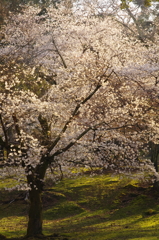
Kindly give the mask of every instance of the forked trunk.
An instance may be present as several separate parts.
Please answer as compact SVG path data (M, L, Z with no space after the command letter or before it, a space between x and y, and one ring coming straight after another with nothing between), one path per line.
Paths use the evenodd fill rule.
M30 203L29 210L29 218L27 232L27 236L38 236L42 235L42 207L41 192L37 190L33 189L29 192Z

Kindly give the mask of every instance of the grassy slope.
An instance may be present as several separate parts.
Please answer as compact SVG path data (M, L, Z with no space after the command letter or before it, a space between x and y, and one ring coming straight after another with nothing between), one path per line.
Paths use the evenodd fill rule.
M91 177L87 176L78 177L77 179L66 179L45 191L43 195L44 209L44 233L49 235L55 233L66 233L66 234L70 240L141 240L154 240L159 239L159 194L155 193L151 187L144 186L139 186L133 181L115 176L106 175L105 175ZM26 202L22 199L23 195L19 196L13 203L8 204L8 200L9 202L21 193L13 191L9 193L1 189L0 202L0 233L9 238L25 235L27 223L27 216L28 206Z

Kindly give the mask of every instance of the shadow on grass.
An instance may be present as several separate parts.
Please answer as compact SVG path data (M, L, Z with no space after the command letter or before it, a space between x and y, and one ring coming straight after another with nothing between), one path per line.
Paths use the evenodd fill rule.
M0 193L0 219L7 217L16 216L23 216L27 214L28 210L28 205L24 199L25 197L25 192L21 191L16 191L16 190L8 192L7 190L1 190Z
M121 187L117 183L114 188L109 188L107 187L102 189L100 185L98 189L96 183L95 186L90 186L90 188L76 187L72 188L71 195L69 192L69 199L75 192L78 199L76 197L76 203L78 203L78 210L80 206L83 211L79 214L71 217L70 218L68 214L66 219L59 218L58 223L54 222L54 227L52 224L48 224L45 228L46 230L51 228L57 231L69 232L73 234L71 236L78 235L72 239L83 239L88 240L95 239L104 240L108 239L112 240L121 239L132 239L137 240L145 239L149 240L158 239L157 237L159 234L158 226L159 218L159 209L158 202L156 198L148 188L136 187L130 185L129 187ZM45 214L46 222L49 218ZM56 213L58 216L58 208ZM83 197L85 194L85 198ZM65 206L67 207L67 203Z

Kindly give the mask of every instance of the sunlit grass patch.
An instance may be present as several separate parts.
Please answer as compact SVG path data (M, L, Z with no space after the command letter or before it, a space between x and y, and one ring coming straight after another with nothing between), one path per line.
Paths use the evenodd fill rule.
M9 238L12 237L17 237L24 236L26 233L27 220L26 217L12 216L10 217L5 217L1 219L0 220L0 233L4 235Z
M5 189L15 187L18 183L19 182L10 177L9 177L7 178L6 178L0 181L0 189Z

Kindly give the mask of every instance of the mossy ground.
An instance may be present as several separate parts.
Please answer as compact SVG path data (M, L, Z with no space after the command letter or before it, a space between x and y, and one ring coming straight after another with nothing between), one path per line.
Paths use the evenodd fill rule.
M154 191L151 185L141 183L139 184L135 181L124 177L116 176L109 174L93 176L92 178L86 175L73 179L64 179L59 183L48 188L46 187L43 197L44 210L43 214L44 222L44 234L48 235L47 239L91 240L155 240L159 239L159 193ZM0 202L0 233L7 237L16 239L26 234L27 220L28 204L23 200L24 196L23 192L14 191L10 192L1 189ZM60 234L56 236L57 235L48 236L55 233ZM16 201L10 202L15 199Z

